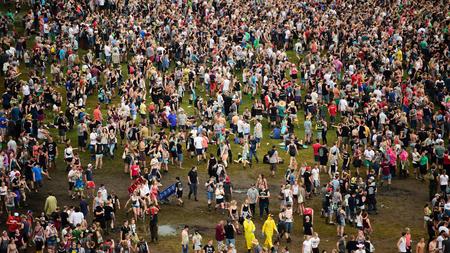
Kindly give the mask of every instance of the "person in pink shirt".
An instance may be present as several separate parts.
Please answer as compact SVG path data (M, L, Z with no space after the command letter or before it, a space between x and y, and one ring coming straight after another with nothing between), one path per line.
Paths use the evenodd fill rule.
M407 166L409 154L408 153L405 149L402 149L399 155L401 165L400 176L408 177L409 173Z
M395 176L396 172L397 160L397 155L394 149L393 148L389 148L387 151L387 152L389 159L389 163L392 176Z

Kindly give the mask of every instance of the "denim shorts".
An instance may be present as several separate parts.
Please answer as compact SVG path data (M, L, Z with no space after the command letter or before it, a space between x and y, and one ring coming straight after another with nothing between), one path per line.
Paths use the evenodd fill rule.
M292 229L292 227L293 223L291 222L285 222L285 228L287 233L291 233Z

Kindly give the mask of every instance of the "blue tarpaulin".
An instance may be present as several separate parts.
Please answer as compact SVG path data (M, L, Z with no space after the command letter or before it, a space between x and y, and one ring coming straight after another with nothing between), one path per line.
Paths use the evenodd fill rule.
M173 184L171 185L162 191L158 194L158 199L161 200L167 200L171 195L175 194L176 190L176 184Z

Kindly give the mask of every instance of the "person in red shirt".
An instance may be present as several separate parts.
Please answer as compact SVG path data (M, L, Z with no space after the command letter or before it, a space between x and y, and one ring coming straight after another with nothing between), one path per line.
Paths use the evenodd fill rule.
M315 162L319 162L319 150L321 146L320 141L319 139L316 139L316 143L312 144L313 152L314 156L314 160Z
M6 223L9 236L12 237L15 235L15 231L21 227L21 220L18 213L16 212L15 211L14 215L9 215Z
M224 221L222 220L216 225L215 232L215 238L218 243L218 248L222 248L220 247L223 246L225 238Z
M140 175L140 168L138 164L138 161L135 161L133 165L130 166L130 179L137 179Z
M94 120L98 123L101 123L102 121L102 114L100 108L100 104L98 104L94 110L93 113Z
M336 122L335 121L336 116L337 112L337 107L335 101L334 101L329 105L328 110L330 117L331 124L332 123Z
M445 151L443 159L443 167L444 169L447 173L448 176L449 175L448 173L450 173L450 157L448 149L447 151Z

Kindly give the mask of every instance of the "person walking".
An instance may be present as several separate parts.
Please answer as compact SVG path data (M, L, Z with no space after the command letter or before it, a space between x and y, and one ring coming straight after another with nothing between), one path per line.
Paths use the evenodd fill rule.
M272 249L273 247L272 236L273 238L274 230L278 235L278 231L274 220L273 219L273 215L269 213L268 217L264 223L262 229L262 233L265 237L264 247L265 247L268 249Z
M256 211L256 205L258 202L259 196L259 192L255 184L252 184L250 188L247 191L247 196L249 204L251 214L254 215L255 215Z
M249 253L251 252L253 244L252 246L252 243L255 238L256 239L254 232L255 232L256 228L250 216L246 216L245 219L243 223L245 240L246 241L246 245L248 252Z
M53 193L51 192L49 192L48 197L47 197L45 202L44 209L46 215L49 216L54 212L56 211L57 205L57 200Z
M193 166L195 167L192 167L188 174L188 180L189 190L188 199L190 199L193 194L194 196L195 201L198 201L197 196L197 192L199 180L198 179L197 167Z

